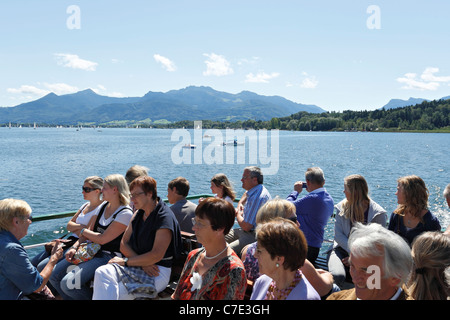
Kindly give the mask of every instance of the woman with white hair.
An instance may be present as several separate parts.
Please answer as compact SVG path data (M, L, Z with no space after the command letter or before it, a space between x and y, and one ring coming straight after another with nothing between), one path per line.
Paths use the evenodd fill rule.
M118 173L105 177L102 192L104 202L96 215L92 217L89 227L81 229L79 233L80 239L66 253L66 259L60 262L56 268L54 274L50 280L51 284L65 300L90 300L92 297L92 290L90 287L90 281L94 278L95 270L99 267L108 263L109 260L116 256L121 256L120 249L120 243L123 235L133 215L132 209L129 207L130 197L129 187L124 177ZM86 241L96 243L101 245L101 249L92 259L78 264L73 268L73 258L79 246Z
M355 288L341 291L328 296L327 300L412 300L405 287L413 264L410 247L402 237L378 224L374 223L366 225L357 222L350 235L348 243L350 251L350 272Z

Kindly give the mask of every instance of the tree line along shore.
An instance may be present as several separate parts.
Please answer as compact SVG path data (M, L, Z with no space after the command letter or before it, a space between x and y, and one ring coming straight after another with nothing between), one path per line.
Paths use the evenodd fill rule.
M274 129L294 131L360 131L383 132L437 132L450 133L450 100L434 100L411 106L392 109L380 109L372 111L354 111L348 110L340 112L309 113L303 111L285 117L273 118L267 121L250 119L246 120L224 121L202 120L202 129L268 129ZM105 123L81 123L70 125L64 125L64 127L70 126L119 127L160 128L172 129L179 128L194 128L194 120L187 120L174 122L158 121L153 122L148 118L144 120L118 120ZM53 127L61 125L51 124L37 124L40 126ZM35 124L19 124L25 126L31 126ZM2 126L8 126L10 123L3 123ZM20 126L14 122L13 127Z

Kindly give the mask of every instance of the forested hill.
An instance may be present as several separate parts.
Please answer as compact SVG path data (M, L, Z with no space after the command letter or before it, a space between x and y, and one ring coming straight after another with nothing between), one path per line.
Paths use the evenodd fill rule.
M317 114L303 112L299 112L286 117L274 118L268 121L256 121L252 120L231 122L203 121L203 128L222 128L269 129L275 129L301 131L395 131L421 131L436 130L446 132L450 132L450 100L444 100L424 101L423 103L411 106L393 109L385 109L370 111L356 111L328 112ZM171 124L169 127L193 127L193 122L184 121Z

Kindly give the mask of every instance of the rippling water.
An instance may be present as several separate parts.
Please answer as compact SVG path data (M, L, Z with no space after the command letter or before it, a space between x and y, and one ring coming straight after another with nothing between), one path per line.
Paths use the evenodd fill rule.
M191 194L210 193L209 180L215 173L223 172L230 178L239 196L243 193L240 180L243 169L248 163L238 164L235 158L232 164L185 164L174 165L172 152L182 140L171 141L173 130L151 129L100 129L85 128L79 131L74 129L39 128L35 130L31 128L0 128L0 199L11 197L26 200L31 206L35 215L77 210L83 202L81 187L86 176L94 175L104 176L114 173L124 174L129 167L135 164L147 166L158 184L158 194L166 199L168 182L178 176L185 176L191 183ZM279 131L279 168L277 174L265 176L264 184L273 196L285 197L291 192L295 181L304 179L304 172L308 167L319 166L324 170L326 181L325 187L337 203L343 198L343 180L346 175L357 173L363 175L368 181L371 197L390 213L396 208L396 181L398 177L415 174L423 178L430 192L429 205L431 211L437 215L443 227L450 224L450 213L442 194L445 187L450 181L450 165L448 148L450 141L450 134L327 132L291 132ZM32 223L28 235L21 241L25 244L46 241L62 233L68 219ZM203 140L203 152L215 145L214 140ZM249 137L245 147L226 146L222 148L245 148L248 162L248 146L253 143ZM327 228L327 237L333 238L333 220ZM194 130L188 130L189 135L194 138ZM272 134L268 130L268 141Z

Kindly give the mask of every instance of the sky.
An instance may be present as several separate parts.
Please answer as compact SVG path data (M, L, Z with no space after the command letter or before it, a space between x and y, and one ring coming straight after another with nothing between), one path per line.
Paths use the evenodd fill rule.
M360 110L373 110L381 107L393 99L423 98L431 100L450 96L450 0L411 1L351 0L304 1L300 0L126 0L1 0L0 5L0 106L7 107L35 100L51 92L62 95L90 88L101 95L120 97L140 97L149 92L165 92L192 86L209 86L215 90L236 93L246 90L269 96L277 95L298 103L317 105L327 111Z

